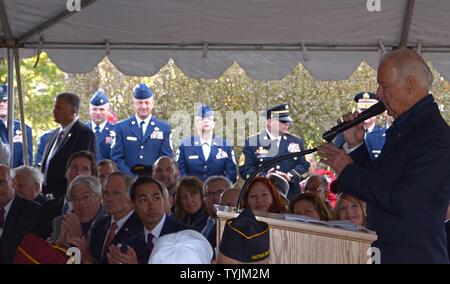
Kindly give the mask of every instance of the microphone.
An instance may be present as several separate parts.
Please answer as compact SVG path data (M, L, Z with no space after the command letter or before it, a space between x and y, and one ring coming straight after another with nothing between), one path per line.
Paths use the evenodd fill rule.
M333 127L328 131L324 132L322 136L323 139L330 143L336 136L338 134L354 126L359 124L364 121L372 117L380 114L386 110L386 108L384 104L380 101L366 110L362 112L358 115L358 117L351 121L349 121L343 122Z

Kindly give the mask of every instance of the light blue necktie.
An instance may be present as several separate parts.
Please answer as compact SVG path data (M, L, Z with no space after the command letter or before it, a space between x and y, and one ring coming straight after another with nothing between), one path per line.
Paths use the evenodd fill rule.
M206 225L202 231L203 232L201 232L204 237L205 235L205 238L209 238L208 237L212 231L215 225L215 223L213 219L212 218L208 218L207 224Z

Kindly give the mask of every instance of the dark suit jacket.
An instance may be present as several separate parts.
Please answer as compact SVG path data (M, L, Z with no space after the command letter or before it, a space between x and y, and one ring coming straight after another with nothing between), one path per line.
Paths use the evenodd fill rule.
M132 235L128 240L124 240L123 246L131 246L135 250L138 260L139 264L147 264L150 255L147 250L147 246L145 236L144 228L145 227L141 226L135 230ZM166 219L164 223L163 227L161 231L160 237L164 235L177 232L182 230L189 229L188 227L181 223L175 220L173 216L167 216L166 214Z
M40 136L39 139L37 147L37 150L35 158L35 165L36 167L40 167L42 162L42 159L44 154L45 148L47 144L49 138L52 133L52 130L48 131L47 131Z
M51 236L52 231L53 233L52 225L53 219L63 214L63 210L64 200L63 198L57 198L55 199L49 200L44 203L41 208L34 228L33 232L42 238L46 239Z
M437 105L431 95L420 102L407 113L397 119L387 132L386 137L386 142L380 156L371 163L366 147L360 147L350 154L356 163L348 166L342 171L338 179L338 186L341 191L349 193L367 202L368 218L367 227L377 232L379 238L373 245L381 250L381 263L448 263L444 222L450 196L450 173L448 164L450 160L450 128L441 116Z
M54 130L50 136L43 155L41 170L46 176L46 183L43 189L43 194L52 193L56 197L63 197L66 192L67 182L65 176L66 168L66 164L70 156L77 151L86 150L96 154L96 142L94 133L85 125L78 120L77 120L72 127L69 132L65 137L61 145L52 158L49 163L47 173L44 172L49 154L56 140L59 133L59 129Z
M16 249L23 239L24 235L31 232L39 212L40 205L32 201L27 200L16 195L12 203L4 224L2 236L0 238L0 263L12 263L15 255Z
M450 221L447 221L445 224L446 228L447 242L447 251L449 258L449 262L450 260Z
M104 243L108 233L110 227L111 221L111 216L105 216L96 223L92 229L90 239L89 245L91 256L95 258L97 262L102 264L107 263L106 253L107 247L105 251L102 251ZM137 229L137 228L143 226L137 214L133 212L117 233L113 239L112 244L117 244L122 242L126 238L131 237L131 233Z

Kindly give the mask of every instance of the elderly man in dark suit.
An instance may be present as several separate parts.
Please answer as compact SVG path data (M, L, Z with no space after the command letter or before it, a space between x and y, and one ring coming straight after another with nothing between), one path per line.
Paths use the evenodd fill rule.
M432 73L421 56L413 50L401 49L387 54L381 58L377 76L378 86L377 95L387 108L388 114L394 117L394 124L386 131L386 142L379 158L372 162L364 144L364 129L362 124L354 127L344 133L348 151L341 150L330 144L321 145L318 150L323 162L333 168L339 175L337 181L339 190L353 195L367 203L368 218L367 227L377 232L379 238L373 245L380 249L381 263L448 263L444 222L450 195L450 174L447 163L450 159L450 128L442 117L429 89L433 81ZM354 120L358 113L344 115L344 120Z
M106 253L110 245L116 245L125 239L130 237L130 235L134 230L142 225L141 221L136 213L133 209L133 204L131 200L130 193L131 186L133 182L133 178L127 174L122 172L114 172L105 179L103 191L103 203L105 211L110 215L104 217L97 222L92 229L88 247L86 240L80 238L70 240L74 245L80 248L82 257L82 263L107 263Z
M12 180L10 168L4 165L0 165L0 263L12 263L15 255L16 249L22 240L25 234L31 232L39 212L40 205L32 201L27 200L15 194L12 184Z
M52 194L56 197L63 197L66 192L67 182L64 175L67 161L72 154L78 151L85 150L96 154L96 139L94 133L84 124L78 120L78 116L80 108L80 98L74 94L70 93L60 93L56 98L54 105L53 113L55 121L60 124L60 128L53 131L49 138L42 161L41 170L45 177L43 187L43 194Z
M154 245L159 237L168 234L180 231L188 228L174 219L174 218L165 214L164 191L164 185L155 179L145 176L136 179L131 188L130 194L135 206L135 210L139 217L143 225L135 230L134 234L127 240L123 241L120 246L111 245L107 254L109 262L113 264L131 264L133 263L146 264L148 260Z
M52 234L52 222L55 217L65 214L71 210L69 200L63 196L55 199L48 200L43 204L35 227L34 232L42 238L46 239ZM65 177L69 185L76 177L81 175L88 176L96 176L95 158L93 153L86 151L80 151L71 155L67 163Z

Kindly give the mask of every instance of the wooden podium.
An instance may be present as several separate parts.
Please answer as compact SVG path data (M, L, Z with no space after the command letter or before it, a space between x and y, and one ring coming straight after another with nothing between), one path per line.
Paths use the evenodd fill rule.
M270 228L271 253L270 260L270 264L298 264L302 263L313 264L366 264L369 259L368 250L377 238L375 233L356 232L295 221L289 221L285 220L284 216L278 214L264 213L265 217L257 215L257 219L268 223ZM225 222L229 219L234 218L239 214L233 212L217 211L218 220L217 227L217 244L220 244L220 240L222 235Z

